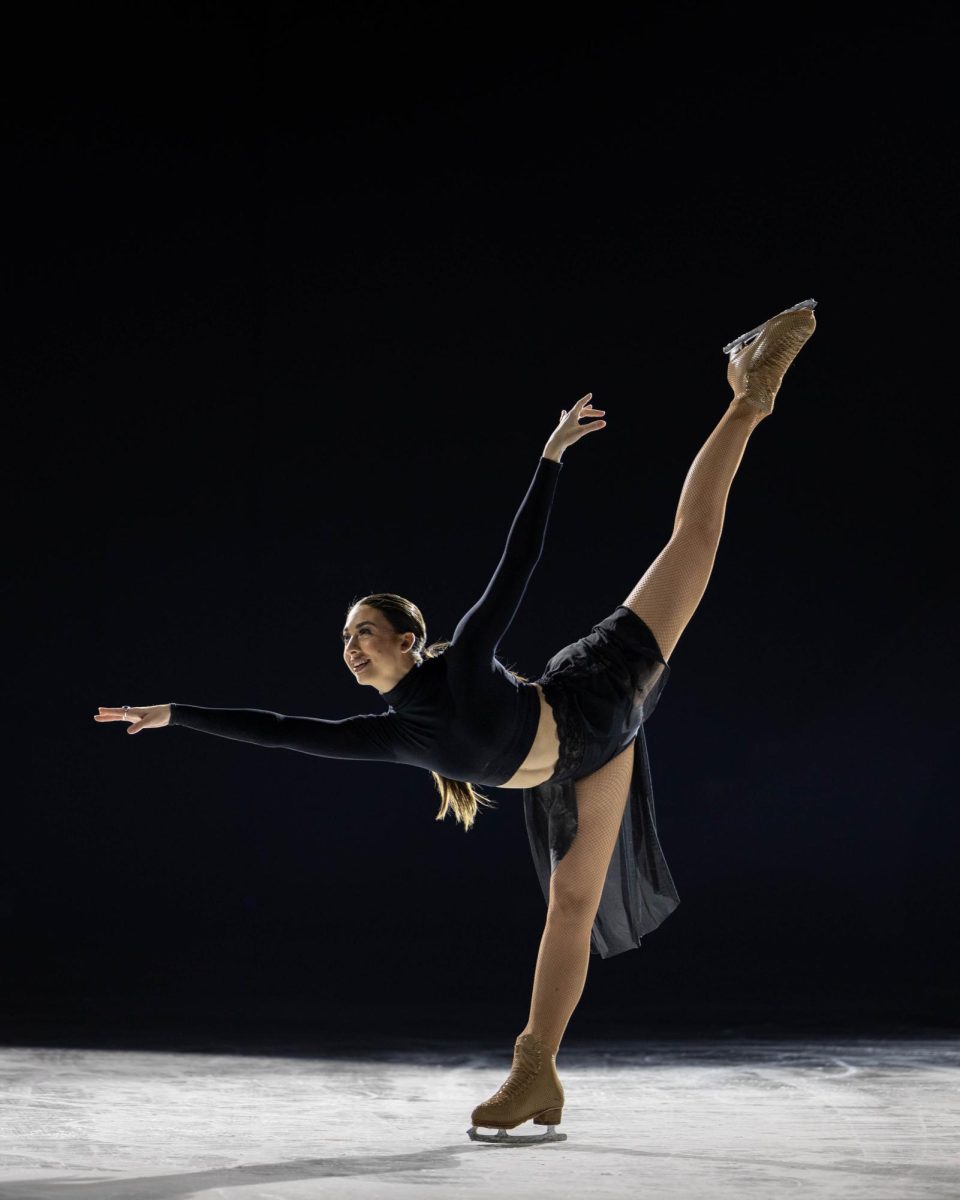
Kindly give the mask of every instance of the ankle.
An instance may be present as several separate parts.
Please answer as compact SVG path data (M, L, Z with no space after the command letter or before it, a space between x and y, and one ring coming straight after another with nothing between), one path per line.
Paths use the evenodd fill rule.
M727 411L730 419L745 423L753 427L766 417L770 415L772 410L761 408L758 403L750 399L748 390L731 400Z
M528 1026L520 1033L517 1038L527 1035L531 1035L535 1037L540 1044L544 1053L549 1055L555 1058L559 1048L558 1045L548 1042L539 1034Z

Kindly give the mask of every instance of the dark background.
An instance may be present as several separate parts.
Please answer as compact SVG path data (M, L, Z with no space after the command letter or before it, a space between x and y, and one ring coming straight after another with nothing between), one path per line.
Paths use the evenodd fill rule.
M445 1035L509 1044L524 1025L544 910L516 792L501 791L470 833L434 819L439 799L425 770L319 759L171 729L135 736L91 720L99 705L181 702L336 717L385 707L343 667L338 636L352 597L383 589L414 598L439 640L482 592L558 413L590 389L609 426L568 449L544 555L500 656L528 676L620 603L667 539L687 466L729 402L722 344L786 306L815 295L819 327L746 450L707 595L672 658L672 681L647 729L662 841L683 902L639 950L592 964L567 1036L956 1029L958 1002L953 560L957 175L946 108L955 64L951 7L921 3L852 20L831 6L602 5L559 16L485 6L156 4L73 12L39 6L7 22L3 79L7 178L7 713L0 903L4 1040L305 1044Z

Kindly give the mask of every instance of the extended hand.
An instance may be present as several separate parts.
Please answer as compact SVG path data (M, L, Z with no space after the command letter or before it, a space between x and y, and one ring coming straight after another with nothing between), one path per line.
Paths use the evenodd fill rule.
M588 393L570 410L562 410L560 422L548 441L544 451L544 457L551 457L558 461L565 449L585 435L603 428L607 423L603 420L597 420L585 425L579 424L584 417L604 416L604 411L592 407L592 393Z
M112 708L100 706L98 714L93 719L100 722L117 721L133 722L127 730L127 734L134 734L145 728L158 728L168 725L170 720L170 704L155 705L157 706Z

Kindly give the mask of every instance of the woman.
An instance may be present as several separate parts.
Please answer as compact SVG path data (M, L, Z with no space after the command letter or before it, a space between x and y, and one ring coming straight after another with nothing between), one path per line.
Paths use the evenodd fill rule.
M554 1061L569 1020L583 991L591 950L605 957L634 947L676 907L678 896L657 839L643 722L650 716L669 674L668 660L707 587L721 533L728 493L751 432L769 414L786 370L815 328L812 299L786 310L724 347L733 399L691 465L682 489L671 538L621 605L585 637L558 652L535 683L505 669L495 653L515 615L539 557L565 449L606 424L588 392L561 420L549 439L508 536L504 553L483 596L460 621L450 642L426 646L426 627L418 607L401 597L383 592L353 602L342 634L344 661L360 685L373 687L388 704L387 712L328 720L246 709L213 709L175 703L144 707L101 708L94 720L132 722L127 732L177 725L233 739L329 757L399 762L429 768L443 797L438 820L450 811L468 829L483 798L472 785L523 790L528 837L548 906L535 972L528 1022L515 1042L512 1071L494 1096L473 1110L470 1136L482 1141L555 1141L565 1099ZM511 1138L504 1132L529 1120L549 1128L539 1137ZM498 1129L496 1137L476 1133L478 1128Z

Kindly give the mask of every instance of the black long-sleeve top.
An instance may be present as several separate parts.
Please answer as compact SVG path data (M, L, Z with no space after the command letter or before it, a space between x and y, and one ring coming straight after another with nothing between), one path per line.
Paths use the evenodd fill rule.
M362 714L338 720L286 715L258 709L211 708L172 703L170 724L268 747L288 749L330 758L395 762L421 767L453 779L494 787L509 780L524 762L538 730L540 706L534 685L517 680L496 658L497 647L514 619L539 558L562 464L541 457L530 485L511 526L502 557L482 597L463 615L445 652L412 667L394 688L381 694L388 712Z

